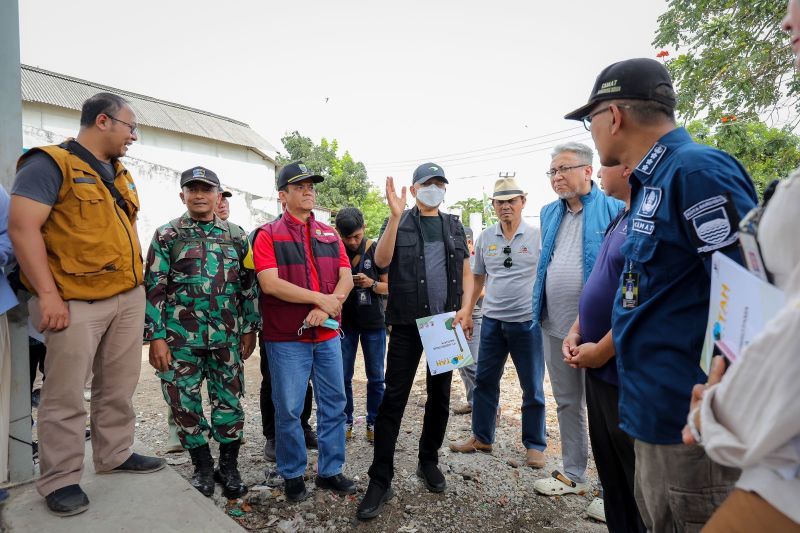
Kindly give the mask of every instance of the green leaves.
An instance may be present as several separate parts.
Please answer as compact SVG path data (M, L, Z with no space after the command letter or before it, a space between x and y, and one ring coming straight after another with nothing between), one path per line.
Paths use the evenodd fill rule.
M793 56L788 44L788 36L779 28L786 9L786 0L671 0L667 11L659 17L659 26L653 43L657 48L672 47L676 53L666 63L677 85L679 115L687 121L706 114L708 123L715 123L722 115L729 114L751 117L768 114L773 122L789 113L796 118L800 109L800 84L793 65Z
M370 188L366 169L363 163L355 161L347 150L340 158L337 154L338 150L337 140L329 141L323 137L317 146L309 137L302 136L299 132L295 131L281 139L284 146L288 152L288 156L278 155L278 162L281 166L293 161L303 160L309 170L325 177L325 181L316 186L318 205L335 211L346 206L359 205L365 198Z
M281 138L281 140L289 156L278 155L278 162L281 166L293 161L303 160L309 170L325 177L325 181L316 186L318 206L330 209L335 212L347 206L354 206L361 210L365 218L367 236L377 236L382 223L389 213L389 209L383 200L380 191L370 183L364 163L354 160L347 150L340 158L337 153L339 148L337 140L329 141L323 137L317 145L308 137L301 135L297 130Z
M470 198L455 203L450 206L450 211L456 212L460 210L463 212L461 220L465 227L469 225L470 214L475 213L482 213L482 221L484 228L498 221L490 200L484 196L484 199Z
M792 133L787 127L781 128L770 127L759 121L737 119L712 125L698 120L690 123L687 128L697 142L705 143L735 156L745 167L755 183L760 197L763 193L765 186L775 179L783 178L800 165L800 137Z

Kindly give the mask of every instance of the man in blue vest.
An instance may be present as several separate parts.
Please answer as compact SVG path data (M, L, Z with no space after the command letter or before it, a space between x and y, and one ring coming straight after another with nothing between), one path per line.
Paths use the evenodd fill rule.
M562 359L562 344L578 312L578 301L584 285L590 274L602 242L606 227L625 205L603 194L592 180L593 153L591 147L578 143L568 143L554 147L550 168L546 173L559 199L543 207L540 214L542 247L533 294L533 326L541 325L545 360L556 403L562 450L563 471L555 470L551 476L535 481L534 490L546 495L583 494L589 487L585 474L588 461L587 421L585 403L584 370L570 367Z

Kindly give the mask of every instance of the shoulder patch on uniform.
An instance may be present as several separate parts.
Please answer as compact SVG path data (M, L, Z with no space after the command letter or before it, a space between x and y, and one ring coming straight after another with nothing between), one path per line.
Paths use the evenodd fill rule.
M636 170L641 172L647 175L651 175L667 150L667 147L660 143L655 143L648 153L641 161L637 167Z
M727 198L723 195L718 195L706 199L696 204L685 210L683 214L687 221L692 219L700 213L718 206L724 205L727 201Z
M655 223L653 221L636 218L632 220L632 230L637 232L646 234L651 235L654 231L655 227Z
M725 248L734 244L738 241L738 216L728 195L718 195L699 202L683 212L684 216L691 224L690 229L697 248L698 253L708 253Z
M662 188L644 186L644 199L637 212L637 215L648 218L652 218L661 202L662 196Z

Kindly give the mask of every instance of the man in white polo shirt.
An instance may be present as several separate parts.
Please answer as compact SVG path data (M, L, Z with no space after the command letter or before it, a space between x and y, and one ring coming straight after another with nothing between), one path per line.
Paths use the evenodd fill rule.
M526 462L530 467L541 468L545 466L544 450L546 446L543 381L545 368L540 328L533 326L531 293L539 259L539 231L521 219L527 196L513 178L503 178L496 182L491 202L500 221L483 231L476 241L473 272L475 282L471 301L473 308L486 284L483 304L483 319L480 337L480 353L473 396L472 436L463 441L449 444L452 451L464 453L479 451L491 453L495 435L496 412L499 400L499 384L509 352L515 366L523 392L522 411L522 442L526 449Z

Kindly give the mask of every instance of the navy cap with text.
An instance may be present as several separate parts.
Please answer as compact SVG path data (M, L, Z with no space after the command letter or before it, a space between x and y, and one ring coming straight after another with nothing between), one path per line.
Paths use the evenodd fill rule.
M567 114L564 118L568 120L581 120L589 114L596 103L601 101L621 99L648 100L660 103L672 109L677 105L672 80L666 66L654 59L644 58L637 58L621 61L610 65L601 71L596 80L587 104Z

